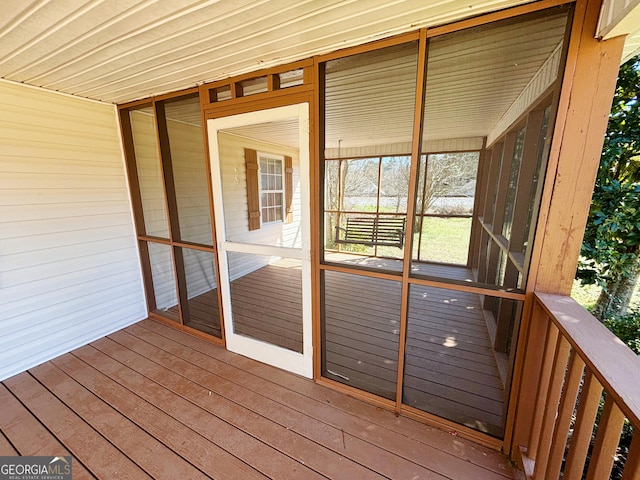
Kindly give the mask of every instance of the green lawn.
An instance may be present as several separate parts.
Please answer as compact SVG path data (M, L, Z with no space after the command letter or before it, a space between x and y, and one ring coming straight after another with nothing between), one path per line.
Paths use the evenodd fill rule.
M451 218L425 217L423 222L422 235L420 246L420 260L445 263L466 265L467 263L472 218ZM418 234L416 233L414 239L414 248L413 257L417 258L418 242Z
M578 280L574 280L571 296L575 300L586 309L589 310L595 305L601 290L597 285L581 285ZM640 309L640 290L636 284L636 288L632 298L630 306L636 309Z

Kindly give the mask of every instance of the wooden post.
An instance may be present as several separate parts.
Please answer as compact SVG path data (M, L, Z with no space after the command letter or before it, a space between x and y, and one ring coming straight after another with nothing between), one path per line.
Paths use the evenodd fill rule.
M530 303L532 291L568 294L571 290L598 166L624 43L623 37L600 42L594 38L601 4L600 0L579 0L576 5L550 155L527 289ZM527 440L531 432L532 404L525 399L538 389L539 375L537 363L520 355L516 363L511 406L515 413L514 421L507 429L513 428L513 434L506 434L510 441L506 448L513 458L521 445L527 447ZM531 327L521 329L518 351L532 353L527 344L538 345L540 330ZM536 322L539 318L531 317L530 322ZM525 308L525 312L531 312L531 308ZM524 324L530 323L523 319Z
M569 294L572 286L600 158L625 38L619 37L605 41L598 41L594 37L601 2L594 0L584 0L577 3L568 60L564 77L548 168L533 256L529 280L530 290L550 293Z

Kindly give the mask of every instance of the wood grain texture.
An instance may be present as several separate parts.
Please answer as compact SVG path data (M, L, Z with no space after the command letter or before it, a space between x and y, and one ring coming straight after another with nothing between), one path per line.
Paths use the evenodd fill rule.
M410 290L406 341L403 398L405 404L497 436L501 433L502 398L503 390L478 295L423 286L412 285ZM396 281L329 271L324 271L324 314L325 342L323 346L324 376L331 379L366 391L391 400L395 399L399 333L401 283Z
M77 465L82 464L98 478L114 478L114 470L105 470L107 463L127 478L174 478L181 471L186 477L304 479L402 478L507 480L514 475L503 455L407 418L400 417L288 373L232 353L203 340L153 321L145 321L74 351L6 381L7 389L0 384L0 393L16 397L30 409L19 408L50 431L48 438L67 447ZM19 435L28 440L36 429L11 430L4 412L0 412L0 446Z

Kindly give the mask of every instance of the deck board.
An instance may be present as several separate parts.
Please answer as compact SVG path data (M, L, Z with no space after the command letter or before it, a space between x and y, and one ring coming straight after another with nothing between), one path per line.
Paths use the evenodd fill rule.
M363 477L382 478L352 462L339 461L339 456L325 447L317 446L309 439L261 414L259 404L265 399L253 397L244 389L234 389L233 384L211 374L198 366L174 356L167 362L167 357L153 347L149 346L142 347L137 340L136 344L144 352L144 356L134 351L132 357L135 361L131 363L135 369L144 369L147 377L174 392L181 391L183 397L236 428L262 441L271 447L276 453L290 457L323 475L336 478L345 478L349 475L353 478ZM340 462L346 476L340 477L340 472L334 471ZM306 458L312 449L314 453L313 458ZM180 370L181 374L176 373L172 369ZM269 415L276 415L276 410ZM103 345L95 345L103 349ZM119 350L119 356L124 352ZM145 358L150 354L150 360ZM161 363L157 364L152 359Z
M43 427L50 431L57 439L72 455L77 460L74 465L82 464L97 478L105 479L110 478L134 478L143 480L153 478L98 432L89 425L75 412L42 385L29 373L23 373L2 382L24 406L36 417ZM13 438L3 423L0 427L10 440Z
M442 458L444 465L452 464L454 472L458 459L454 459L438 450L439 442L434 442L428 451L420 450L424 447L422 434L417 435L421 441L417 442L407 438L406 428L400 429L401 435L393 435L391 431L382 434L382 428L373 424L369 415L362 419L352 417L357 411L353 409L348 412L336 408L326 409L328 405L340 404L347 397L318 386L313 383L282 371L238 356L221 349L215 350L216 358L212 359L202 355L202 349L207 350L206 343L198 339L185 337L161 325L150 322L144 322L144 327L152 329L160 335L183 342L187 341L188 350L182 350L191 362L201 366L209 371L246 387L265 397L287 405L355 436L360 437L365 436L369 442L375 442L378 446L397 453L404 452L412 460L429 466L435 459ZM378 409L349 398L348 404L342 407L347 409L355 405L370 412L381 413ZM408 419L384 415L387 420L399 420L399 423L407 422L413 426L421 425ZM165 348L171 347L173 353L178 353L174 346L163 341L161 345ZM318 393L327 393L327 398L318 398ZM274 388L273 382L282 385L284 389ZM504 473L504 465L496 467L498 471ZM474 473L478 474L477 470L469 470L470 479ZM346 430L345 425L352 425L355 430ZM137 325L127 330L128 333L141 326ZM467 465L470 461L466 459L459 465ZM148 339L146 332L139 330L137 334L143 334ZM334 441L340 446L340 436ZM153 344L162 340L156 337ZM430 427L420 426L432 432Z
M163 443L164 436L157 437L138 425L125 414L137 413L131 408L121 412L109 403L109 398L103 399L84 387L81 382L88 380L82 377L82 373L76 372L76 379L68 376L54 364L50 362L30 370L32 375L53 394L61 400L87 423L128 457L132 459L153 478L191 478L195 480L208 478L204 473L182 458L179 453L174 451ZM112 385L101 391L111 393L114 389L120 396L123 392ZM172 432L167 426L162 425L162 432ZM64 362L67 357L63 356L59 361ZM96 376L102 376L98 371ZM94 382L100 382L99 377Z
M390 478L507 480L514 477L511 468L503 455L415 421L382 410L299 377L227 351L208 342L156 322L144 321L4 381L0 388L0 451L10 454L71 454L74 458L74 478L123 478L316 479Z
M406 404L500 437L502 431L503 385L487 330L480 300L476 294L415 285L410 288L409 320L405 361L407 365L404 399ZM324 374L329 378L390 399L395 399L400 315L400 283L366 276L324 271L324 314L325 343L324 348ZM231 287L235 331L241 334L296 351L302 352L301 301L302 295L300 270L287 259L254 271L232 282ZM190 311L199 312L214 308L217 316L217 291L212 290L190 300ZM462 267L418 264L426 272L443 275L448 268L450 277L465 278L471 273Z
M504 455L412 420L395 415L316 384L311 381L240 356L165 325L146 320L4 381L0 386L0 453L30 455L72 454L75 478L123 478L316 479L391 478L507 480L514 476Z
M4 426L3 430L0 434L0 455L5 456L21 455L26 456L67 456L72 455L57 438L53 435L7 390L5 386L0 384L0 424ZM81 479L91 479L96 478L86 470L82 464L76 463L73 467L74 478Z
M134 409L129 415L142 428L152 431L182 456L190 458L200 468L213 478L229 478L238 475L248 479L259 479L269 477L257 469L252 459L273 456L276 452L266 448L264 444L238 430L189 401L186 394L182 395L163 387L151 378L123 365L117 360L141 360L141 369L150 375L154 373L151 364L143 365L143 357L137 358L131 351L105 338L99 345L103 350L88 346L77 350L75 359L66 361L68 369L99 369L118 387L107 393L111 404L120 409ZM267 472L272 476L280 475L284 478L290 478L283 469L272 469ZM282 461L282 467L300 467ZM118 390L122 391L121 396L113 394ZM203 391L199 389L197 394L202 395ZM161 430L154 431L161 425ZM133 392L140 398L135 398Z

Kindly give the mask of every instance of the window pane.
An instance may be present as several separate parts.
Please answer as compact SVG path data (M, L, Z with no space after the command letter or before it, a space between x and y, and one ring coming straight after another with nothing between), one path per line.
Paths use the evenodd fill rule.
M528 200L533 180L531 159L535 159L539 147L540 117L537 112L545 102L552 102L550 92L558 75L569 8L563 6L510 19L458 31L429 39L425 101L422 130L420 168L416 188L417 217L412 220L416 230L414 235L412 275L433 277L424 270L437 270L439 279L454 283L465 282L492 288L500 287L517 288L517 272L526 271L523 249L525 221L531 209ZM467 246L467 253L461 252Z
M175 321L179 321L178 303L173 265L173 260L170 246L151 242L147 243L150 261L156 307L153 312Z
M409 156L399 156L397 157L382 157L381 162L380 193L380 212L399 213L406 213L407 209L407 202L409 185L410 167L411 160Z
M322 271L323 287L322 319L324 332L322 350L322 375L334 380L389 399L395 399L396 393L398 347L401 294L401 283L393 281L329 271Z
M183 248L179 249L183 254L188 302L188 314L184 319L184 324L190 327L214 336L221 338L220 314L218 303L218 289L215 270L215 257L213 253Z
M526 128L522 128L517 135L516 142L510 168L508 187L505 204L505 210L502 230L502 234L506 239L510 239L516 198L516 193L518 186L518 182L520 170L520 164L522 159Z
M165 238L169 236L165 195L160 158L159 158L155 124L155 116L151 106L129 111L133 139L138 179L139 184L146 235Z
M208 179L205 160L200 106L198 94L178 100L165 102L165 112L167 120L167 129L169 140L180 231L180 240L207 245L212 245L212 235L209 200Z
M325 162L325 170L324 174L325 180L325 210L333 211L338 209L338 198L339 182L338 178L339 174L339 166L340 162L336 160Z
M238 84L241 88L242 96L247 96L259 93L263 93L268 91L267 77L263 76L250 79L243 81Z
M234 333L264 341L297 352L302 352L302 285L301 262L297 260L242 253L229 252L228 257L229 271L231 282L231 297Z
M376 223L386 215L406 212L411 145L412 140L418 53L417 42L403 44L327 62L325 72L325 133L324 204L326 208L337 212L336 221L341 233L337 238L334 231L325 233L325 261L350 264L357 254L361 268L384 269L396 272L402 270L403 248L384 245L388 240L380 242L374 232ZM371 235L360 240L343 241L349 215L370 219L369 228ZM390 156L388 152L395 152L397 156ZM400 218L399 223L407 221ZM401 227L393 229L402 231Z
M378 176L380 160L376 159L350 160L346 160L342 162L343 191L341 199L342 201L342 210L347 211L356 211L367 212L376 211L378 203Z
M301 69L294 70L278 74L280 87L281 89L301 85L303 85L304 81L303 70Z
M514 329L520 318L521 302L431 287L411 285L410 291L403 391L403 403L498 437L502 436L506 374L508 370L507 360ZM486 322L495 323L493 339L488 333ZM494 353L494 343L498 345L498 354Z
M538 149L536 156L536 164L531 182L532 186L530 190L527 217L524 229L522 246L520 250L523 255L526 253L535 230L535 221L534 219L537 215L541 193L542 182L540 180L544 175L546 168L545 146L547 145L547 138L549 126L551 110L551 106L549 106L542 112L542 123L539 134Z
M474 197L476 189L479 152L453 152L449 153L422 155L420 163L420 172L427 172L420 175L417 191L418 199L417 204L422 210L416 209L412 271L426 274L429 270L433 272L434 268L429 266L429 262L467 266L471 232L471 218L474 206ZM441 269L440 273L446 277L460 275L458 270Z
M299 233L302 216L300 212L300 163L298 149L293 146L297 144L299 136L297 118L226 129L218 132L222 192L225 214L224 221L227 241L292 248L300 248L302 239ZM291 204L292 214L290 222L284 222L283 212L276 212L274 207L282 208L285 196L277 187L285 185L283 168L285 156L291 158ZM254 177L256 161L260 167ZM283 145L275 144L276 140L283 142ZM251 152L248 159L246 151Z
M420 261L413 262L413 269L419 271L429 271L429 262L467 266L472 221L471 217L454 217L424 216L418 218L414 237L414 259L418 260L418 254ZM415 250L419 246L420 250Z

